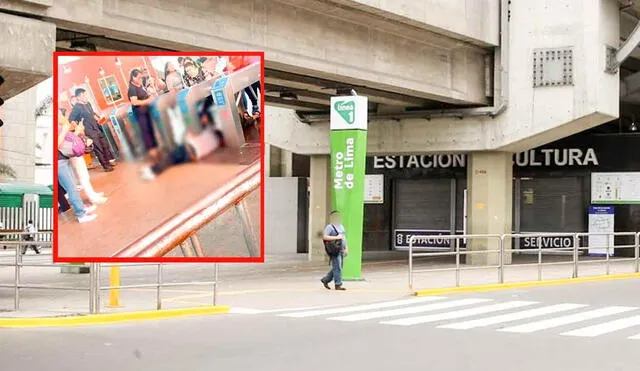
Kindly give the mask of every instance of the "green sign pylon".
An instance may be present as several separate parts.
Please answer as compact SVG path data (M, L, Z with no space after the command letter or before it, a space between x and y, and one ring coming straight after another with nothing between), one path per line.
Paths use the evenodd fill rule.
M331 197L333 208L341 213L348 243L348 254L344 262L343 279L348 280L357 280L362 279L362 250L364 210L364 185L366 162L368 107L367 98L358 96L332 97L330 122L331 132L331 174L332 193Z

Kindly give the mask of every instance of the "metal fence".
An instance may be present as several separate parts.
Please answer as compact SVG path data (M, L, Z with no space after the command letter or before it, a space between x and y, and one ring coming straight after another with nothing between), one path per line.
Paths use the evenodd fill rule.
M613 232L611 233L558 233L459 235L415 236L410 237L408 252L408 282L410 290L414 290L414 274L419 273L430 273L448 271L455 271L455 287L460 286L461 272L469 270L477 270L496 269L496 282L501 284L505 282L504 272L506 267L526 267L537 266L538 281L543 281L542 270L544 266L565 265L572 265L571 279L579 277L580 265L595 264L604 264L608 276L611 271L611 261L632 263L633 271L637 273L640 271L640 232ZM505 258L516 252L523 252L510 247L523 238L536 238L535 248L526 250L536 253L537 259L536 263L505 264ZM455 267L443 267L415 269L414 257L455 257ZM424 244L435 238L454 241L452 251L436 252L424 252L425 249L413 247L416 243L420 242ZM571 238L571 246L553 247L543 247L543 239L556 237ZM543 262L543 253L552 252L571 254L570 261L550 262ZM585 249L597 249L604 250L604 257L600 259L580 260L580 256L586 253ZM633 250L633 257L611 259L616 250ZM461 259L473 258L473 256L483 256L485 260L482 264L462 264ZM590 239L604 236L605 242L596 243ZM461 244L467 244L466 250L461 250ZM627 240L617 245L616 240Z
M14 289L14 311L20 311L21 295L22 291L27 290L82 291L87 293L88 312L92 314L99 313L101 308L101 293L105 291L114 292L119 290L149 288L154 288L156 292L156 309L162 309L162 288L188 286L211 286L213 297L212 305L217 305L218 264L213 264L212 280L205 281L163 282L164 267L172 264L166 263L140 263L114 264L92 263L87 264L89 270L88 281L85 286L75 287L56 285L22 284L22 272L24 268L33 267L53 267L57 268L66 267L78 267L78 264L43 262L24 262L22 252L32 245L43 247L52 247L52 236L44 239L41 235L52 232L37 232L34 241L28 241L23 238L30 233L19 233L20 238L2 242L9 248L16 251L10 262L4 262L0 260L0 267L14 267L13 283L0 283L0 288ZM157 267L155 283L139 284L121 285L118 278L117 283L111 282L107 285L101 284L101 273L103 268L126 268L139 266ZM52 256L51 252L42 252L40 256Z

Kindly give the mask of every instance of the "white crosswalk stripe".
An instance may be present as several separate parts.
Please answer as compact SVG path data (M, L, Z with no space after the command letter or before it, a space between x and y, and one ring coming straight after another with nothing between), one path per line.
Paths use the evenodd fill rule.
M636 309L631 307L612 306L579 313L540 321L502 329L498 330L504 332L525 333L529 333L561 326L585 321L627 312Z
M563 333L562 335L569 336L590 337L594 337L628 328L640 325L640 316L634 316L632 317L624 318L604 323L583 328Z
M326 320L339 322L364 323L408 327L431 323L440 329L472 330L486 328L501 332L525 334L560 328L555 334L570 337L592 338L636 327L640 328L640 308L625 306L597 306L575 303L566 303L546 304L533 301L517 300L507 301L488 298L459 298L437 296L433 297L410 298L390 301L337 307L324 307L289 309L283 309L275 311L261 311L262 313L291 318L319 318ZM626 338L633 340L640 340L640 334Z
M381 322L383 324L407 326L418 324L441 321L443 320L454 319L471 316L505 310L519 308L525 306L536 304L536 302L516 301L509 302L456 311L445 313L436 314L424 316L406 318L389 321Z
M373 310L380 309L403 306L445 299L442 297L438 297L434 296L432 297L424 297L408 299L386 302L353 306L349 307L329 308L330 309L307 311L297 312L281 314L282 317L290 317L299 318L346 313L351 313L361 311Z
M462 322L439 326L439 328L455 329L459 329L463 330L475 328L491 326L492 325L510 322L537 317L545 315L567 311L586 307L586 305L580 304L559 304L527 310L519 312L511 313Z
M425 305L417 306L406 308L382 311L362 313L346 316L329 318L329 320L344 321L350 322L366 320L378 318L388 317L409 314L413 314L457 307L468 305L477 304L490 301L490 299L461 299L463 300L458 300Z

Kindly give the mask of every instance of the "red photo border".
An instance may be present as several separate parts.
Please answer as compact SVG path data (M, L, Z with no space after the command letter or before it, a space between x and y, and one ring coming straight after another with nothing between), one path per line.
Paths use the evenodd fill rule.
M264 189L265 171L265 152L264 129L265 125L264 110L264 52L248 51L206 52L202 51L180 52L162 52L53 52L53 95L54 143L58 142L58 133L57 129L58 121L58 58L62 56L73 56L77 57L88 56L111 56L115 57L122 56L246 56L259 56L261 60L261 74L260 78L261 94L261 108L262 118L260 132L260 234L259 238L260 250L260 257L165 257L143 258L85 257L58 257L58 205L57 201L58 193L58 167L57 160L54 161L53 170L54 216L53 262L58 263L170 263L184 262L199 263L264 263L265 258L264 235L264 211L265 193ZM53 159L57 159L57 146L54 145Z

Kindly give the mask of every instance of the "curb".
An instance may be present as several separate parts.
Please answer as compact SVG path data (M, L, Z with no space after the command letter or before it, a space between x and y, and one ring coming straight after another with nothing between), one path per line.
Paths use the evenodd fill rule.
M639 278L640 278L640 273L632 273L628 274L620 274L573 278L542 281L531 281L508 283L468 286L445 288L418 290L414 292L414 296L426 296L447 294L456 293L464 293L503 290L521 288L538 287L564 285L582 283Z
M224 314L229 312L229 306L216 306L214 307L203 307L176 309L148 311L140 311L121 313L116 313L100 314L81 316L55 317L48 318L44 317L36 318L0 318L0 328L25 328L48 327L64 327L94 325L99 325L139 321L165 319L192 316L220 314Z

